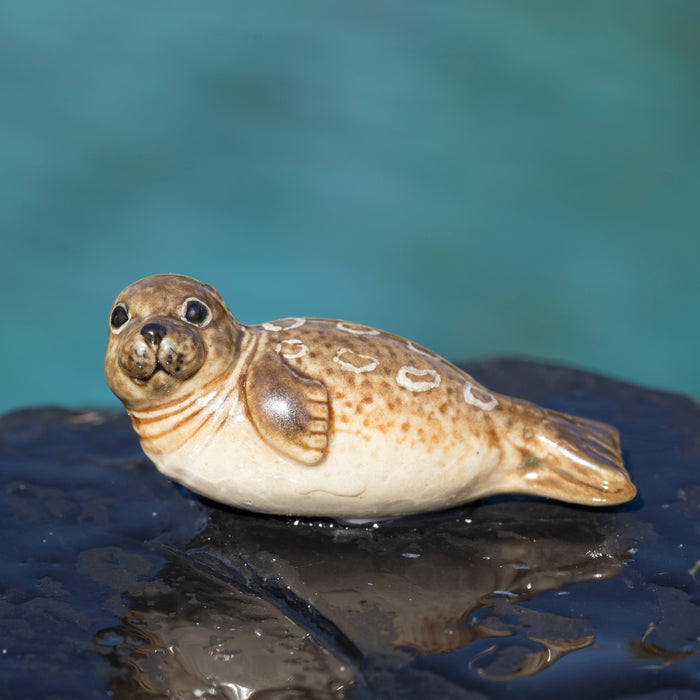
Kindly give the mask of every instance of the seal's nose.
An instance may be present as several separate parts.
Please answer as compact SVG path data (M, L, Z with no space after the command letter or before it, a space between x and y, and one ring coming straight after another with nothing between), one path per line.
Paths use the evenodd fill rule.
M149 343L155 346L159 344L162 339L167 333L166 327L159 323L155 322L149 322L142 327L140 333Z

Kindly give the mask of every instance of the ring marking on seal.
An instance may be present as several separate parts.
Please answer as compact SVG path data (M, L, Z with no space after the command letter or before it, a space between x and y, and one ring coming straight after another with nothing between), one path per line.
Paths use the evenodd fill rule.
M423 392L439 386L441 382L440 374L436 370L430 369L420 369L410 366L402 366L399 370L395 379L399 385L413 392ZM415 381L408 376L409 374L421 377L430 377L430 380L424 381Z
M357 373L362 373L372 371L380 364L378 360L370 356L357 353L348 348L340 348L333 359L334 362L338 363L343 370L350 371ZM354 358L358 358L362 360L369 360L366 364L360 365L356 365L340 358L347 353Z
M379 335L380 333L378 330L365 327L355 328L351 327L351 325L344 322L337 322L336 327L340 330L351 333L359 335Z
M292 318L283 320L288 320L293 322L289 325L280 325L275 323L269 322L263 323L262 326L265 330L272 331L276 331L289 330L294 329L300 327L306 323L306 318Z
M498 405L498 401L494 396L475 386L469 382L464 383L464 398L465 402L485 410L491 410Z
M302 357L308 352L308 347L299 339L293 338L295 339L287 339L278 344L276 348L276 352L282 355L285 359L294 359Z

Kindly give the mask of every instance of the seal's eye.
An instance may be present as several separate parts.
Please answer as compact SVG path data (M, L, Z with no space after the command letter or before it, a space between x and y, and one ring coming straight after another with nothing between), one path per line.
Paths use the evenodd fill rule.
M183 318L190 323L202 327L210 320L211 313L207 306L202 302L196 299L188 299L183 306Z
M112 311L110 318L110 323L113 330L118 330L126 324L129 319L129 314L126 305L122 303L116 305Z

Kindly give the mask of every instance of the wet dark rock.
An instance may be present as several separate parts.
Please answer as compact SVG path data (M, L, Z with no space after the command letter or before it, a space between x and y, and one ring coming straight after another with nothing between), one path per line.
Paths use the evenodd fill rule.
M335 698L463 698L692 697L700 691L700 412L696 401L573 370L512 360L472 363L466 368L492 389L527 398L554 409L610 422L620 428L627 466L640 492L636 500L626 506L597 510L519 497L500 497L440 513L354 528L323 520L268 517L230 509L202 499L162 477L144 457L124 414L43 409L9 414L0 419L2 595L0 599L0 697L17 698Z

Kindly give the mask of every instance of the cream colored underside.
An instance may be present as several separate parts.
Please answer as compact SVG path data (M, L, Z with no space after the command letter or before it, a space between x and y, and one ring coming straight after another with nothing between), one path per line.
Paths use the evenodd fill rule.
M428 453L427 448L399 444L388 434L374 431L358 440L357 434L337 432L333 434L327 459L319 465L307 466L286 458L265 443L247 417L231 377L225 391L200 400L196 411L189 409L190 419L153 445L157 450L143 449L162 473L198 493L225 504L261 512L341 518L385 517L449 507L495 492L491 478L495 468L503 458L500 450L475 443L466 434L457 454L438 449ZM149 433L154 435L182 421L183 414L170 415L162 420L149 423ZM193 428L205 418L206 422L192 439ZM218 433L213 429L221 423ZM152 411L151 420L158 414Z

